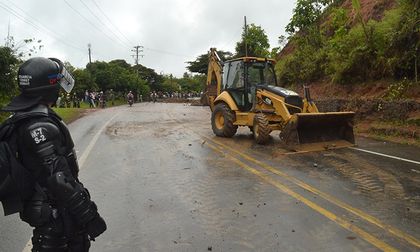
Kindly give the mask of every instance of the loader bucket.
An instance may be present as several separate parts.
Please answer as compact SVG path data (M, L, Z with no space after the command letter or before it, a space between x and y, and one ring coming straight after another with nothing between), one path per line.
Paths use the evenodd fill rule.
M292 117L285 126L280 134L280 137L284 142L288 148L297 151L313 151L353 146L355 142L353 131L353 126L354 112L329 112L325 113L297 113L292 115Z

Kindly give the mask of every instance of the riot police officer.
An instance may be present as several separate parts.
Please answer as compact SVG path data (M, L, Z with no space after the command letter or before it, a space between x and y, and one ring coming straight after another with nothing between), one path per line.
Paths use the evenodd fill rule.
M33 182L23 195L28 195L22 199L22 209L19 209L21 219L34 227L32 241L33 246L32 251L89 251L90 242L106 230L105 222L98 212L96 204L90 199L90 194L79 180L78 175L79 170L74 148L74 143L66 126L50 107L58 99L60 86L69 94L74 85L74 79L66 70L62 62L58 59L37 57L28 60L21 65L18 71L18 82L20 93L2 110L14 113L12 117L22 117L27 118L13 130L16 135L18 160L30 174Z

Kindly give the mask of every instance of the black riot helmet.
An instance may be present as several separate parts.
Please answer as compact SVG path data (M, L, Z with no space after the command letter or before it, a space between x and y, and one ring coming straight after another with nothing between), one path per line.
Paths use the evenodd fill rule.
M11 103L2 110L8 111L18 111L27 109L42 102L47 103L54 103L58 98L60 86L68 93L71 91L74 85L74 78L69 74L60 60L53 58L34 57L28 60L21 65L18 71L18 84L21 94L13 99Z

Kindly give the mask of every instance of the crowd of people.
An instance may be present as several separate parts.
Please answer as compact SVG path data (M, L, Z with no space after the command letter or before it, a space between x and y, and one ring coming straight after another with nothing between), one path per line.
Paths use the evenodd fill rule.
M156 98L164 99L167 98L176 98L185 99L197 97L202 97L200 96L204 93L202 92L165 92L157 91L159 92L153 91L150 94L150 99L155 102Z
M68 94L62 93L57 100L55 106L61 108L80 108L82 102L89 105L90 108L105 108L108 106L114 106L116 100L123 100L135 102L141 102L146 101L155 102L159 99L166 99L170 98L181 99L187 99L191 98L200 97L203 93L195 92L173 92L151 91L145 100L142 95L131 91L127 92L116 92L111 89L104 91L92 91L86 90L83 95L74 93L75 92Z
M90 108L94 108L98 107L103 108L107 107L107 101L111 106L115 105L116 95L112 89L105 92L101 91L99 92L95 91L91 91L85 90L84 96L74 93L68 94L62 93L57 100L55 106L61 108L80 108L81 103L83 102L89 105Z
M107 102L109 101L111 106L115 105L115 94L114 92L111 88L110 90L106 92L100 91L101 92L92 91L90 92L86 90L85 93L84 98L84 102L88 104L89 104L90 109L91 108L99 107L104 108L107 106Z

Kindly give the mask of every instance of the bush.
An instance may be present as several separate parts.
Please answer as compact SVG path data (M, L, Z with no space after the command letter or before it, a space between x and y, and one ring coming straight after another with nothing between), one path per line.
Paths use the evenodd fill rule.
M406 77L410 79L414 78L414 62L418 54L420 31L419 19L420 21L420 1L400 0L397 7L384 13L384 17L380 21L370 20L366 22L358 15L358 23L350 27L350 19L346 10L334 4L327 9L322 22L312 24L312 28L308 28L303 32L299 32L289 39L294 46L294 52L280 59L276 67L277 73L281 83L310 82L320 79L330 79L335 83L342 83L346 84L393 77L399 79Z
M407 98L406 95L407 90L414 84L406 78L404 78L404 79L398 82L393 83L389 86L385 95L384 98L391 101L400 100L406 98Z
M323 76L324 76L325 68L326 55L324 49L321 47L315 46L319 43L322 43L320 38L318 41L304 42L306 41L297 41L298 44L297 49L293 54L289 55L282 59L280 59L276 66L276 72L278 76L280 83L288 85L293 84L312 82L318 80Z

